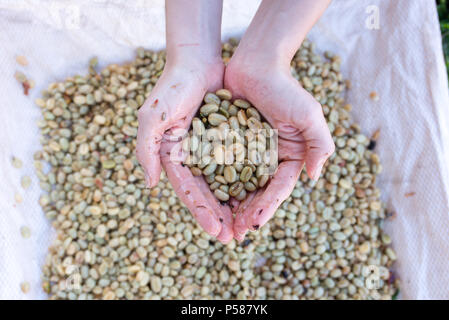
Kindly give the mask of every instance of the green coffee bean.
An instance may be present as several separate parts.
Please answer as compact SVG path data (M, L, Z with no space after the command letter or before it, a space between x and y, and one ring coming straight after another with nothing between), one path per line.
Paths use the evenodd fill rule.
M202 143L201 150L201 157L205 156L210 155L210 154L212 150L212 144L207 142L203 142L205 143Z
M198 118L193 118L192 122L192 126L194 134L197 135L203 135L205 132L205 127L202 121Z
M220 130L217 128L211 128L206 131L206 137L208 141L215 142L213 141L218 142L222 140L222 136Z
M219 129L221 135L224 139L228 138L226 136L226 134L229 132L230 128L229 124L226 122L221 123L218 127L218 131Z
M19 169L22 167L23 163L20 159L16 157L12 157L12 161L11 159L13 167Z
M218 89L215 94L221 99L224 100L230 100L232 99L232 95L230 91L226 89Z
M249 151L248 159L255 165L257 166L261 164L262 162L262 157L258 151L253 149Z
M229 114L227 110L223 108L221 108L218 110L220 111L218 112L227 118L229 118L230 115Z
M278 157L277 152L273 150L269 150L265 152L263 156L263 160L264 164L271 166L275 166L277 165Z
M261 175L258 179L258 184L259 188L261 188L265 186L269 179L269 175L265 174L267 175Z
M240 126L239 124L239 120L235 116L231 116L228 121L229 121L230 127L231 129L235 130L239 130Z
M256 170L256 177L259 178L260 176L268 174L268 168L264 165L259 165Z
M233 104L238 107L243 109L247 109L252 106L251 105L248 101L241 99L238 99L234 100Z
M250 178L249 182L250 182L257 186L258 184L258 180L257 179L254 175Z
M231 102L226 100L223 100L220 105L220 109L221 108L228 111L229 107L231 104Z
M202 170L203 174L207 176L208 175L213 174L217 167L217 164L215 160L213 160Z
M233 183L237 178L237 174L236 169L232 166L226 166L224 169L224 176L225 180L229 183Z
M240 181L245 182L249 181L253 173L253 171L251 167L247 166L246 167L245 166L240 174Z
M253 117L247 119L246 124L249 128L250 129L256 132L259 130L263 129L263 125L262 124L259 120Z
M191 154L187 155L185 162L188 166L192 166L197 165L199 161L197 157L194 155L189 155Z
M240 125L243 126L247 126L247 117L244 111L245 110L239 110L237 113L237 118L239 122Z
M223 165L218 165L216 170L215 173L219 175L223 175L224 169L225 166Z
M215 181L216 181L222 184L226 184L228 183L225 178L224 176L220 175L216 175L215 177Z
M225 162L224 164L228 165L232 165L234 162L234 155L232 151L233 150L226 150L225 153Z
M243 163L242 163L236 162L238 163L234 163L233 166L236 170L236 171L240 173L243 169L244 166Z
M214 147L213 151L213 155L216 162L221 165L224 164L225 160L225 149L223 145L218 145Z
M261 119L261 117L259 113L254 107L251 107L247 109L246 112L247 117L250 118L252 117L260 121Z
M228 201L229 199L229 194L224 191L220 189L215 189L214 192L214 194L219 200L224 201Z
M185 137L182 142L182 150L186 152L190 152L191 146L190 137Z
M240 193L236 196L235 195L236 200L242 201L246 198L247 194L246 190L244 189L242 189Z
M190 167L192 164L193 166L193 156L189 154L188 154L185 159L183 163Z
M236 142L229 147L236 156L242 155L244 157L246 155L246 151L245 146L241 143Z
M215 178L215 174L212 174L205 176L205 179L208 184L210 184L214 182L215 180L216 182Z
M203 116L208 116L209 114L217 112L219 110L219 106L216 104L204 104L200 109L200 114Z
M247 181L249 182L245 182L244 186L247 191L252 192L256 190L256 185L255 185L251 182Z
M227 110L230 116L236 116L239 110L235 105L231 104L228 108L228 110Z
M245 143L246 141L248 145L251 142L255 141L257 136L256 137L256 133L252 130L246 130L245 135Z
M222 123L227 121L227 119L224 115L217 113L210 113L208 117L208 121L211 125L216 126L220 125Z
M245 159L244 162L244 166L249 166L252 170L252 172L255 172L256 171L256 167L249 159Z
M203 172L202 171L200 168L196 167L193 167L189 169L191 170L191 171L194 176L201 176Z
M211 186L209 186L212 191L217 189L219 188L221 184L219 182L215 181L214 182L209 185Z
M204 156L200 158L200 162L198 164L198 168L203 169L212 162L213 159L209 156Z
M238 181L231 185L231 187L229 189L229 194L233 197L235 197L239 195L244 188L244 184L242 182Z
M272 137L274 134L272 127L266 122L262 122L262 125L264 129L264 131L263 131L265 136L268 137Z
M221 100L220 99L218 96L212 93L207 93L204 98L204 102L207 104L213 104L220 105Z
M227 145L229 145L233 143L240 143L244 142L242 140L240 129L236 130L232 130L228 131L225 142L226 142Z

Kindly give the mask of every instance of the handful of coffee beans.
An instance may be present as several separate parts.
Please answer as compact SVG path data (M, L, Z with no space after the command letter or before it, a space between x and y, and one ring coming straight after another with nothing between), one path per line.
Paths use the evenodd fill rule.
M217 198L221 201L227 201L232 197L240 201L246 198L247 194L265 186L277 167L277 132L265 121L257 110L248 101L241 99L232 100L232 95L230 91L225 89L220 89L213 93L207 93L204 98L204 102L200 108L197 117L193 118L191 128L188 134L182 141L182 150L188 154L184 162L190 169L194 176L204 175L207 182Z

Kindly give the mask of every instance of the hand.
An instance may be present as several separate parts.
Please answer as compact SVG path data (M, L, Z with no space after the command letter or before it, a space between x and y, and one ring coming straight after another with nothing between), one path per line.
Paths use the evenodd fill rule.
M156 186L159 180L162 164L173 187L178 196L189 209L202 228L208 233L224 243L228 242L233 239L232 222L232 214L229 206L222 206L212 193L203 177L194 177L189 168L170 160L170 153L175 143L167 138L180 131L185 132L189 129L192 120L204 96L207 91L214 91L222 87L224 67L221 59L217 58L213 64L194 59L190 59L172 64L167 63L162 75L148 98L139 111L138 116L137 157L145 172L146 183L150 187Z
M268 121L274 129L278 129L278 153L279 165L277 171L265 187L252 193L241 203L235 206L234 237L241 242L248 230L257 230L271 218L279 206L291 193L305 164L309 177L315 180L319 178L321 170L326 160L333 152L335 147L324 117L321 106L290 74L289 60L284 58L284 63L278 63L274 60L258 61L247 55L242 58L236 53L226 68L225 77L225 87L231 91L235 97L242 97L251 102Z

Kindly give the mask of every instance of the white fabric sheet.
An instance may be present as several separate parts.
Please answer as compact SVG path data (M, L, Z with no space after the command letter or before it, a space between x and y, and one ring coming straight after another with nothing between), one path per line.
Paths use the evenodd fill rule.
M437 14L434 0L335 0L308 36L322 50L330 50L342 55L344 76L352 81L353 87L347 94L347 100L354 105L353 115L368 136L380 127L380 136L377 147L384 169L378 182L388 207L396 213L396 218L387 224L398 258L396 268L402 281L402 298L411 299L449 298L449 167L449 102L446 72L444 68ZM50 82L61 80L70 75L86 72L88 58L99 55L101 67L111 63L121 63L131 59L137 46L159 49L165 47L163 0L125 1L120 0L58 1L36 0L0 0L0 293L0 299L34 299L47 297L40 288L41 269L53 232L38 204L39 188L32 164L32 155L39 147L39 135L36 122L40 117L40 110L32 102ZM259 1L224 0L223 37L241 36L255 12ZM13 76L18 69L37 82L27 98ZM25 192L20 188L20 177L26 174L33 178L32 187ZM378 9L379 29L369 29L366 24L370 17ZM24 169L13 169L10 159L13 155L25 161ZM32 233L30 240L21 238L19 229L24 225L30 226ZM30 63L27 67L17 65L15 55L25 55ZM25 295L20 291L21 281L30 281L31 291ZM372 90L379 92L380 100L375 103L368 98ZM14 195L17 191L24 197L23 203L15 204Z

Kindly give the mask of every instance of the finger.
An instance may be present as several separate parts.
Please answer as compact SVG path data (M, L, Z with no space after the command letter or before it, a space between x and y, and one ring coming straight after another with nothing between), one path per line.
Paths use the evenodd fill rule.
M335 150L335 146L324 116L321 106L317 101L312 98L309 102L308 111L306 116L297 116L294 121L300 130L305 140L307 149L305 162L308 176L314 180L318 180L320 173L325 162Z
M192 176L196 182L201 191L202 196L204 196L211 206L215 215L218 216L218 219L222 225L221 231L216 238L221 242L225 244L231 241L233 237L233 232L232 228L233 224L232 212L229 206L218 201L217 199L212 193L209 186L206 182L203 177L193 177L189 168L187 174ZM181 164L188 155L180 148L179 142L176 146L173 142L169 143L164 141L161 151L163 162L170 162L166 165L174 166L173 170L180 171L184 171ZM172 130L176 131L183 128L177 127ZM173 157L173 155L178 155L178 157ZM164 158L169 158L168 160Z
M202 177L194 177L189 168L174 162L170 159L170 153L175 144L173 143L163 143L161 149L161 159L169 180L181 201L185 204L202 228L211 236L218 237L221 242L228 242L233 238L232 225L232 215L229 207L222 206L212 194L205 181Z
M222 225L222 231L218 234L217 239L221 242L225 244L230 242L233 238L233 219L231 210L230 206L220 202L218 200L212 193L209 186L203 177L194 177L203 195L207 200L213 209L215 214ZM191 170L187 169L189 172Z
M180 200L185 204L202 228L209 234L214 237L216 237L220 233L222 228L220 222L208 200L206 199L195 178L191 173L189 169L172 163L166 157L162 157L162 165L164 166L167 176Z
M278 145L278 158L281 160L293 160L298 161L305 162L306 147L305 142L297 139L302 137L295 138L295 140L287 140L280 137Z
M228 205L220 203L210 190L209 186L206 182L203 177L195 177L197 183L200 188L202 193L209 202L218 218L222 226L221 232L218 234L217 238L221 243L226 244L230 242L233 238L233 221L231 209Z
M160 122L155 120L147 109L139 109L138 120L139 124L138 128L136 150L136 156L144 171L146 183L149 187L154 187L159 181L161 171L160 158L160 146L162 139L162 134L165 128Z
M256 196L251 202L250 206L245 209L239 217L239 221L236 220L235 225L241 225L246 224L246 227L250 230L257 230L263 226L273 215L282 202L288 198L296 184L304 164L302 161L285 161L281 162L276 173L270 180L266 188L259 191Z
M238 210L240 203L241 202L235 199L236 198L231 198L229 201L229 205L231 209L232 213L236 213Z
M249 229L248 226L249 225L244 214L245 210L249 207L252 201L257 195L260 191L261 190L254 192L248 194L246 199L241 202L240 203L237 211L236 214L234 222L234 238L239 242L243 241L245 236Z

